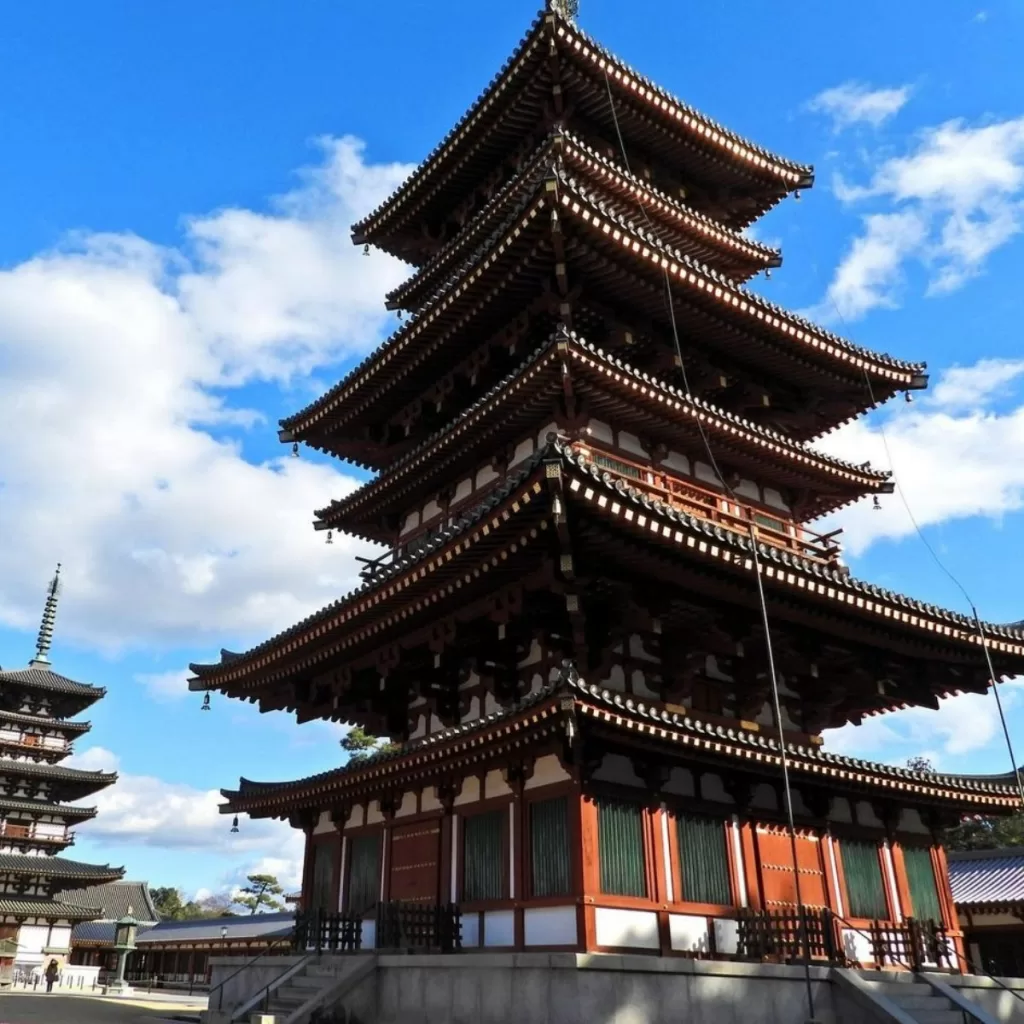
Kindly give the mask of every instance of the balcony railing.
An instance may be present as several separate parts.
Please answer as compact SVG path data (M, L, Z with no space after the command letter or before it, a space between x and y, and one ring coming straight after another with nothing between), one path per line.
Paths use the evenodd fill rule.
M723 494L625 457L617 451L612 453L588 444L577 442L572 447L576 452L603 472L688 514L714 522L722 528L749 538L751 525L756 538L762 543L789 551L809 560L834 568L840 568L840 548L832 538L826 537L766 510L728 497Z
M66 742L54 743L47 743L42 736L34 734L0 734L0 746L15 747L22 751L45 755L59 755L67 753L70 749L70 745Z
M74 833L67 831L60 835L52 835L40 832L35 825L23 825L10 822L0 822L0 840L4 839L27 840L38 843L65 844L74 843Z

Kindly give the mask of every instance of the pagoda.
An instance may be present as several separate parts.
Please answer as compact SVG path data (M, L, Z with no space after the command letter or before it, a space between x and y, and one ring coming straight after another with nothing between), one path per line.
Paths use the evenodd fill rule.
M757 295L746 282L780 265L780 253L743 232L770 208L813 182L812 172L730 132L641 76L585 35L561 8L542 11L503 68L446 138L382 206L354 226L353 239L408 261L413 273L386 300L405 320L385 343L322 397L282 423L281 437L377 472L371 483L317 511L315 525L387 546L356 591L253 649L193 668L192 686L310 719L355 723L392 741L385 750L310 779L241 783L225 793L224 813L287 819L307 833L303 907L364 917L363 946L374 944L374 906L388 902L460 906L463 948L734 954L744 913L825 907L848 924L848 950L864 963L873 956L856 927L930 920L959 942L940 831L964 813L1008 813L1019 801L1012 783L915 771L838 756L823 749L821 731L905 706L937 707L942 696L988 690L984 643L1000 678L1024 671L1024 631L975 621L854 578L842 562L836 535L815 533L807 524L838 508L892 491L888 474L824 454L810 443L893 396L927 386L925 367L864 349ZM788 829L782 767L786 754L797 834Z
M65 901L57 895L63 890L119 880L124 869L81 863L60 855L75 842L74 826L95 816L97 809L76 802L116 782L116 774L72 769L61 764L72 752L74 741L90 729L90 724L73 718L105 695L105 690L72 680L52 670L49 657L57 608L60 566L48 589L35 656L24 670L0 670L0 984L8 984L16 971L27 978L53 960L64 963L70 950L72 928L79 922L93 920L101 915L95 908Z

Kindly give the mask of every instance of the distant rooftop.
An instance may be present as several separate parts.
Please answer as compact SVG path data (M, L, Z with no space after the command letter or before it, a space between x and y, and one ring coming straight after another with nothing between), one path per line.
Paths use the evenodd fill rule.
M949 875L954 901L959 907L978 907L982 905L1002 905L1024 901L1024 846L999 849L967 851L952 851L948 853Z

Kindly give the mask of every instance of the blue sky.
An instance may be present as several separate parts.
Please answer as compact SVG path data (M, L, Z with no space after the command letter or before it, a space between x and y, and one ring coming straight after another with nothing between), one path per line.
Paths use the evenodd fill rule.
M294 4L205 2L133 5L53 3L8 9L0 42L0 140L0 628L0 665L17 667L30 657L46 584L58 559L67 567L53 660L60 671L109 688L80 747L82 764L117 765L123 779L71 853L126 865L131 876L192 889L222 887L257 863L294 876L297 845L286 829L249 822L235 838L215 812L216 789L249 778L295 778L339 763L338 728L304 725L217 698L209 715L182 689L186 663L256 643L352 586L354 544L326 545L310 528L311 510L358 484L359 472L307 456L293 461L276 441L275 423L334 381L392 328L381 300L405 270L379 254L365 260L348 242L347 224L378 202L443 135L501 65L536 13L531 3ZM649 77L735 130L818 171L816 188L768 215L755 232L784 249L784 268L755 288L870 347L930 363L934 393L827 440L833 450L887 467L883 428L906 494L935 549L992 621L1024 619L1018 571L1024 557L1024 376L1019 269L1024 253L1024 107L1017 64L1024 41L1024 10L1017 2L838 4L811 13L764 2L685 6L676 18L665 3L582 0L581 25ZM831 738L841 748L887 761L925 752L949 770L1004 771L991 698L958 698L938 712L888 716ZM893 497L880 514L857 508L845 516L851 565L859 576L961 610L964 598L933 562ZM1024 700L1006 688L1012 726L1024 751Z

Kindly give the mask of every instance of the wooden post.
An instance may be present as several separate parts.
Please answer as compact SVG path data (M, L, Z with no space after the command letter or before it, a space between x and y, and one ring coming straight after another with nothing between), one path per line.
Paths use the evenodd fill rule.
M598 815L596 802L582 791L580 786L578 801L580 832L582 898L580 910L579 930L585 951L592 951L596 949L596 924L594 912L594 898L600 894L600 872L598 834Z

